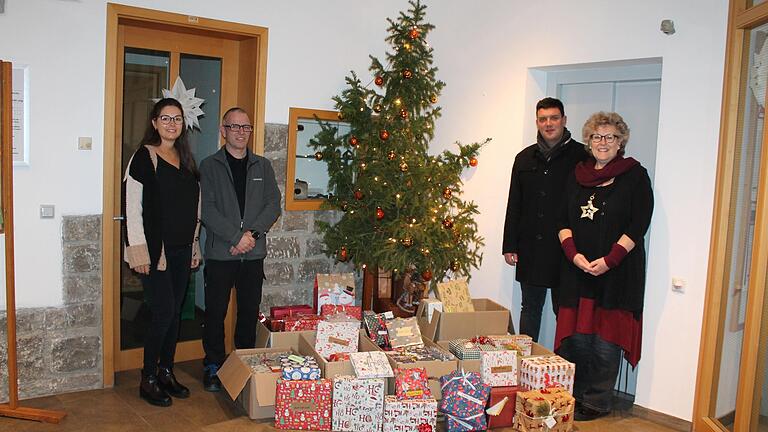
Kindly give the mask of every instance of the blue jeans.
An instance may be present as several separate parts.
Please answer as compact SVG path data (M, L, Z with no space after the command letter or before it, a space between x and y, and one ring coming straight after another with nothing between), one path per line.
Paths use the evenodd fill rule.
M584 334L576 333L563 340L557 354L576 364L576 370L573 397L583 405L601 412L612 411L613 393L620 366L622 351L621 347L612 343L605 341L596 334Z
M542 313L546 298L547 292L552 290L546 287L521 283L522 299L522 306L520 316L519 333L531 336L536 343L538 340L540 330ZM553 311L557 315L557 302L555 296L551 296Z

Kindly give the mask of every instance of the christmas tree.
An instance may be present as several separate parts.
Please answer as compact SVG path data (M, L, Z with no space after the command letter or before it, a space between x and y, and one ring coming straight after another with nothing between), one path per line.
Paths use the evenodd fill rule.
M389 19L387 42L392 50L386 54L386 66L372 55L370 70L373 79L365 86L353 71L346 79L347 87L334 99L340 120L350 123L350 133L339 136L336 128L327 123L321 123L321 130L310 143L317 152L316 158L327 162L331 195L325 207L344 211L336 224L319 223L328 254L341 261L352 260L357 268L371 266L392 272L397 277L409 272L412 278L433 282L443 280L448 273L468 275L471 267L478 267L482 259L483 240L478 234L474 215L479 212L474 202L461 200L462 186L461 173L465 168L477 166L478 151L485 142L458 146L458 153L445 151L438 155L428 154L428 146L434 135L434 122L440 115L440 107L436 105L445 83L435 78L437 68L433 66L432 49L425 39L434 26L424 21L426 6L412 0L408 12L401 12L396 20Z

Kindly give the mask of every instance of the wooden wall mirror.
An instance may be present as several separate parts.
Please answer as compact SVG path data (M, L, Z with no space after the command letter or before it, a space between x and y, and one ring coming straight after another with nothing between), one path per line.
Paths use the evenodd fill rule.
M326 163L315 158L315 150L309 146L309 141L321 130L320 121L336 128L337 137L349 134L350 127L348 123L339 120L337 111L320 110L290 107L289 112L287 159L285 196L286 210L318 210L328 195L328 173Z

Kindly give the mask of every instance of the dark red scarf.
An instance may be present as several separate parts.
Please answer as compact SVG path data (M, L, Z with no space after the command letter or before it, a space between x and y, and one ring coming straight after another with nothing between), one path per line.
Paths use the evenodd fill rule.
M624 158L618 155L600 170L595 169L596 160L593 158L578 163L575 168L575 174L577 182L581 185L587 187L592 187L597 186L609 180L626 172L640 163L632 157Z

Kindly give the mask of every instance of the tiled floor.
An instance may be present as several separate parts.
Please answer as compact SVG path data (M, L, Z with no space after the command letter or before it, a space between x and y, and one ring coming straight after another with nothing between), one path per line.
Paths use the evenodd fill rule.
M201 369L198 361L182 363L176 367L176 374L180 382L190 387L192 394L188 400L175 400L171 408L162 408L151 406L138 398L139 371L133 371L117 374L115 388L89 391L23 401L22 406L66 411L67 417L58 425L46 424L0 417L0 432L54 431L59 432L92 431L104 432L117 431L131 432L135 431L178 432L240 432L245 431L258 432L275 431L270 422L256 422L249 420L242 410L234 405L226 393L208 393L203 391L200 380ZM576 431L671 432L675 430L626 413L618 412L610 416L593 422L576 423ZM511 431L511 429L497 429L501 431Z

